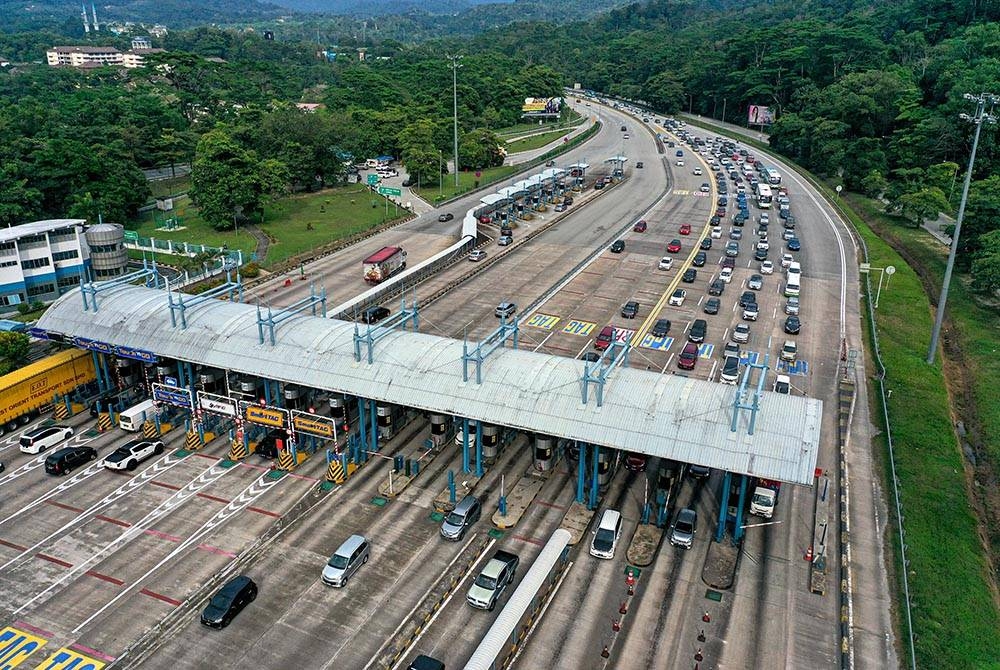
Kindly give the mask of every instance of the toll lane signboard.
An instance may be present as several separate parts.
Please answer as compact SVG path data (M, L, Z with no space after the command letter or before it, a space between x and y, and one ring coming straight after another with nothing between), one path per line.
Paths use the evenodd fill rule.
M585 337L590 335L596 326L596 323L574 320L570 320L562 329L563 333L571 334Z
M559 322L560 318L556 316L540 313L535 313L527 320L525 325L543 329L550 330Z

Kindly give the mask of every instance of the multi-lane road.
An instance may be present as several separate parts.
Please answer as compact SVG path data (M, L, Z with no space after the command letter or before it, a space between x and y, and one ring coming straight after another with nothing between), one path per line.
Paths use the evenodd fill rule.
M197 453L177 452L184 440L176 432L166 435L167 452L130 473L112 473L95 463L60 480L44 474L43 458L19 454L12 435L0 444L7 471L0 475L0 622L48 644L42 652L22 654L28 668L57 653L150 668L376 668L398 644L412 613L446 584L458 584L398 663L425 652L452 667L463 666L513 590L508 588L495 612L473 610L464 602L468 584L496 548L521 556L516 585L574 500L575 463L559 461L515 528L489 535L503 475L507 488L533 467L527 438L517 436L474 487L487 506L482 520L461 543L439 538L433 500L447 488L448 471L461 472L461 452L450 446L424 462L422 474L404 492L388 502L379 494L391 464L378 458L329 493L317 490L326 464L313 458L279 478L257 457L226 468L227 443L218 438ZM693 283L680 283L717 204L711 170L684 144L685 166L677 166L673 149L659 153L654 136L664 128L607 107L581 107L580 111L601 116L603 131L558 163L586 162L604 171L603 160L622 151L629 157L625 180L598 193L588 190L566 213L545 212L518 227L512 247L486 246L490 267L466 278L476 264L461 261L417 288L418 293L452 289L421 309L421 329L446 336L479 339L496 328L495 306L504 300L518 304L521 346L571 357L592 349L595 336L608 323L636 339L629 364L655 371L718 380L720 353L742 314L733 305L760 264L750 260L754 226L747 224L734 274L715 316L702 311L709 283L716 278L731 225L727 216ZM698 652L702 668L833 667L839 664L841 611L835 587L823 596L810 594L804 552L811 542L813 491L786 486L771 525L748 527L732 588L710 598L701 577L718 512L720 475L685 481L677 502L699 511L700 527L691 551L660 543L622 617L626 549L638 522L655 461L641 474L619 468L598 507L620 509L625 521L621 544L610 562L588 556L589 534L573 549L565 578L514 665L523 668L691 668ZM784 170L803 250L795 255L803 269L799 363L789 369L794 391L825 400L819 467L837 476L837 381L842 340L860 347L854 249L849 233L802 180ZM290 304L306 295L310 281L327 288L336 303L363 291L359 260L384 245L405 245L412 265L455 243L464 212L480 204L476 193L446 206L456 220L440 224L434 211L305 267L307 281L277 279L255 286L254 296L273 305ZM203 628L196 618L210 589L234 565L261 585L258 599L223 632ZM775 366L783 334L782 271L778 262L759 292L760 313L744 351ZM892 660L887 610L883 603L854 610L859 667L883 667ZM323 565L341 542L355 532L372 542L371 558L344 589L329 588L319 580ZM430 427L418 416L386 444L383 454L424 455ZM680 371L676 359L695 318L708 320L707 336L694 371ZM878 523L855 556L864 586L878 589ZM73 443L95 445L102 457L127 439L120 431L94 433L80 416ZM669 240L683 240L670 271L656 268ZM658 317L673 323L667 338L646 335ZM683 306L668 306L665 298L678 286L688 290ZM620 309L630 299L641 305L636 319L622 319ZM779 260L783 246L775 230L769 259ZM870 490L866 509L852 508L852 516L873 516ZM871 472L862 473L854 487L871 488ZM626 241L622 254L608 250L617 238ZM645 232L631 231L639 218L649 223Z

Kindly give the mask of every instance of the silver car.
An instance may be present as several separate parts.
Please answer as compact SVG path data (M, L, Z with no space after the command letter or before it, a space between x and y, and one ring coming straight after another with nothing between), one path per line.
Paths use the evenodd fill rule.
M784 308L784 312L789 315L799 315L799 298L796 296L792 296L787 298L786 304Z
M684 547L689 550L692 546L697 524L697 515L696 511L690 508L682 508L678 514L671 531L670 538L671 545Z

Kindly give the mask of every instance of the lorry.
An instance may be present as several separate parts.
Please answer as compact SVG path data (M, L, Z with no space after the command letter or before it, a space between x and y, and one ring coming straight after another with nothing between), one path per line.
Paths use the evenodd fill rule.
M761 478L757 478L755 488L751 500L750 513L768 519L772 518L780 489L780 482Z
M373 284L378 284L404 269L406 265L406 253L401 247L391 246L386 246L370 256L363 261L363 275L366 282Z
M67 394L82 386L96 381L96 377L92 354L88 351L76 350L64 350L0 377L0 434L13 430L39 415L42 409L53 403L55 396Z

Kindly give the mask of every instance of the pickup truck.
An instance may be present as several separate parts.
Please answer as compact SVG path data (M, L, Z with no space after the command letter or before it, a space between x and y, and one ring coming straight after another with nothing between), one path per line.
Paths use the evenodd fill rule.
M470 605L476 608L493 611L500 596L508 585L512 584L519 561L519 556L502 550L498 550L485 566L468 591L467 600Z
M768 519L772 518L780 489L780 482L763 479L758 479L751 500L750 513Z

